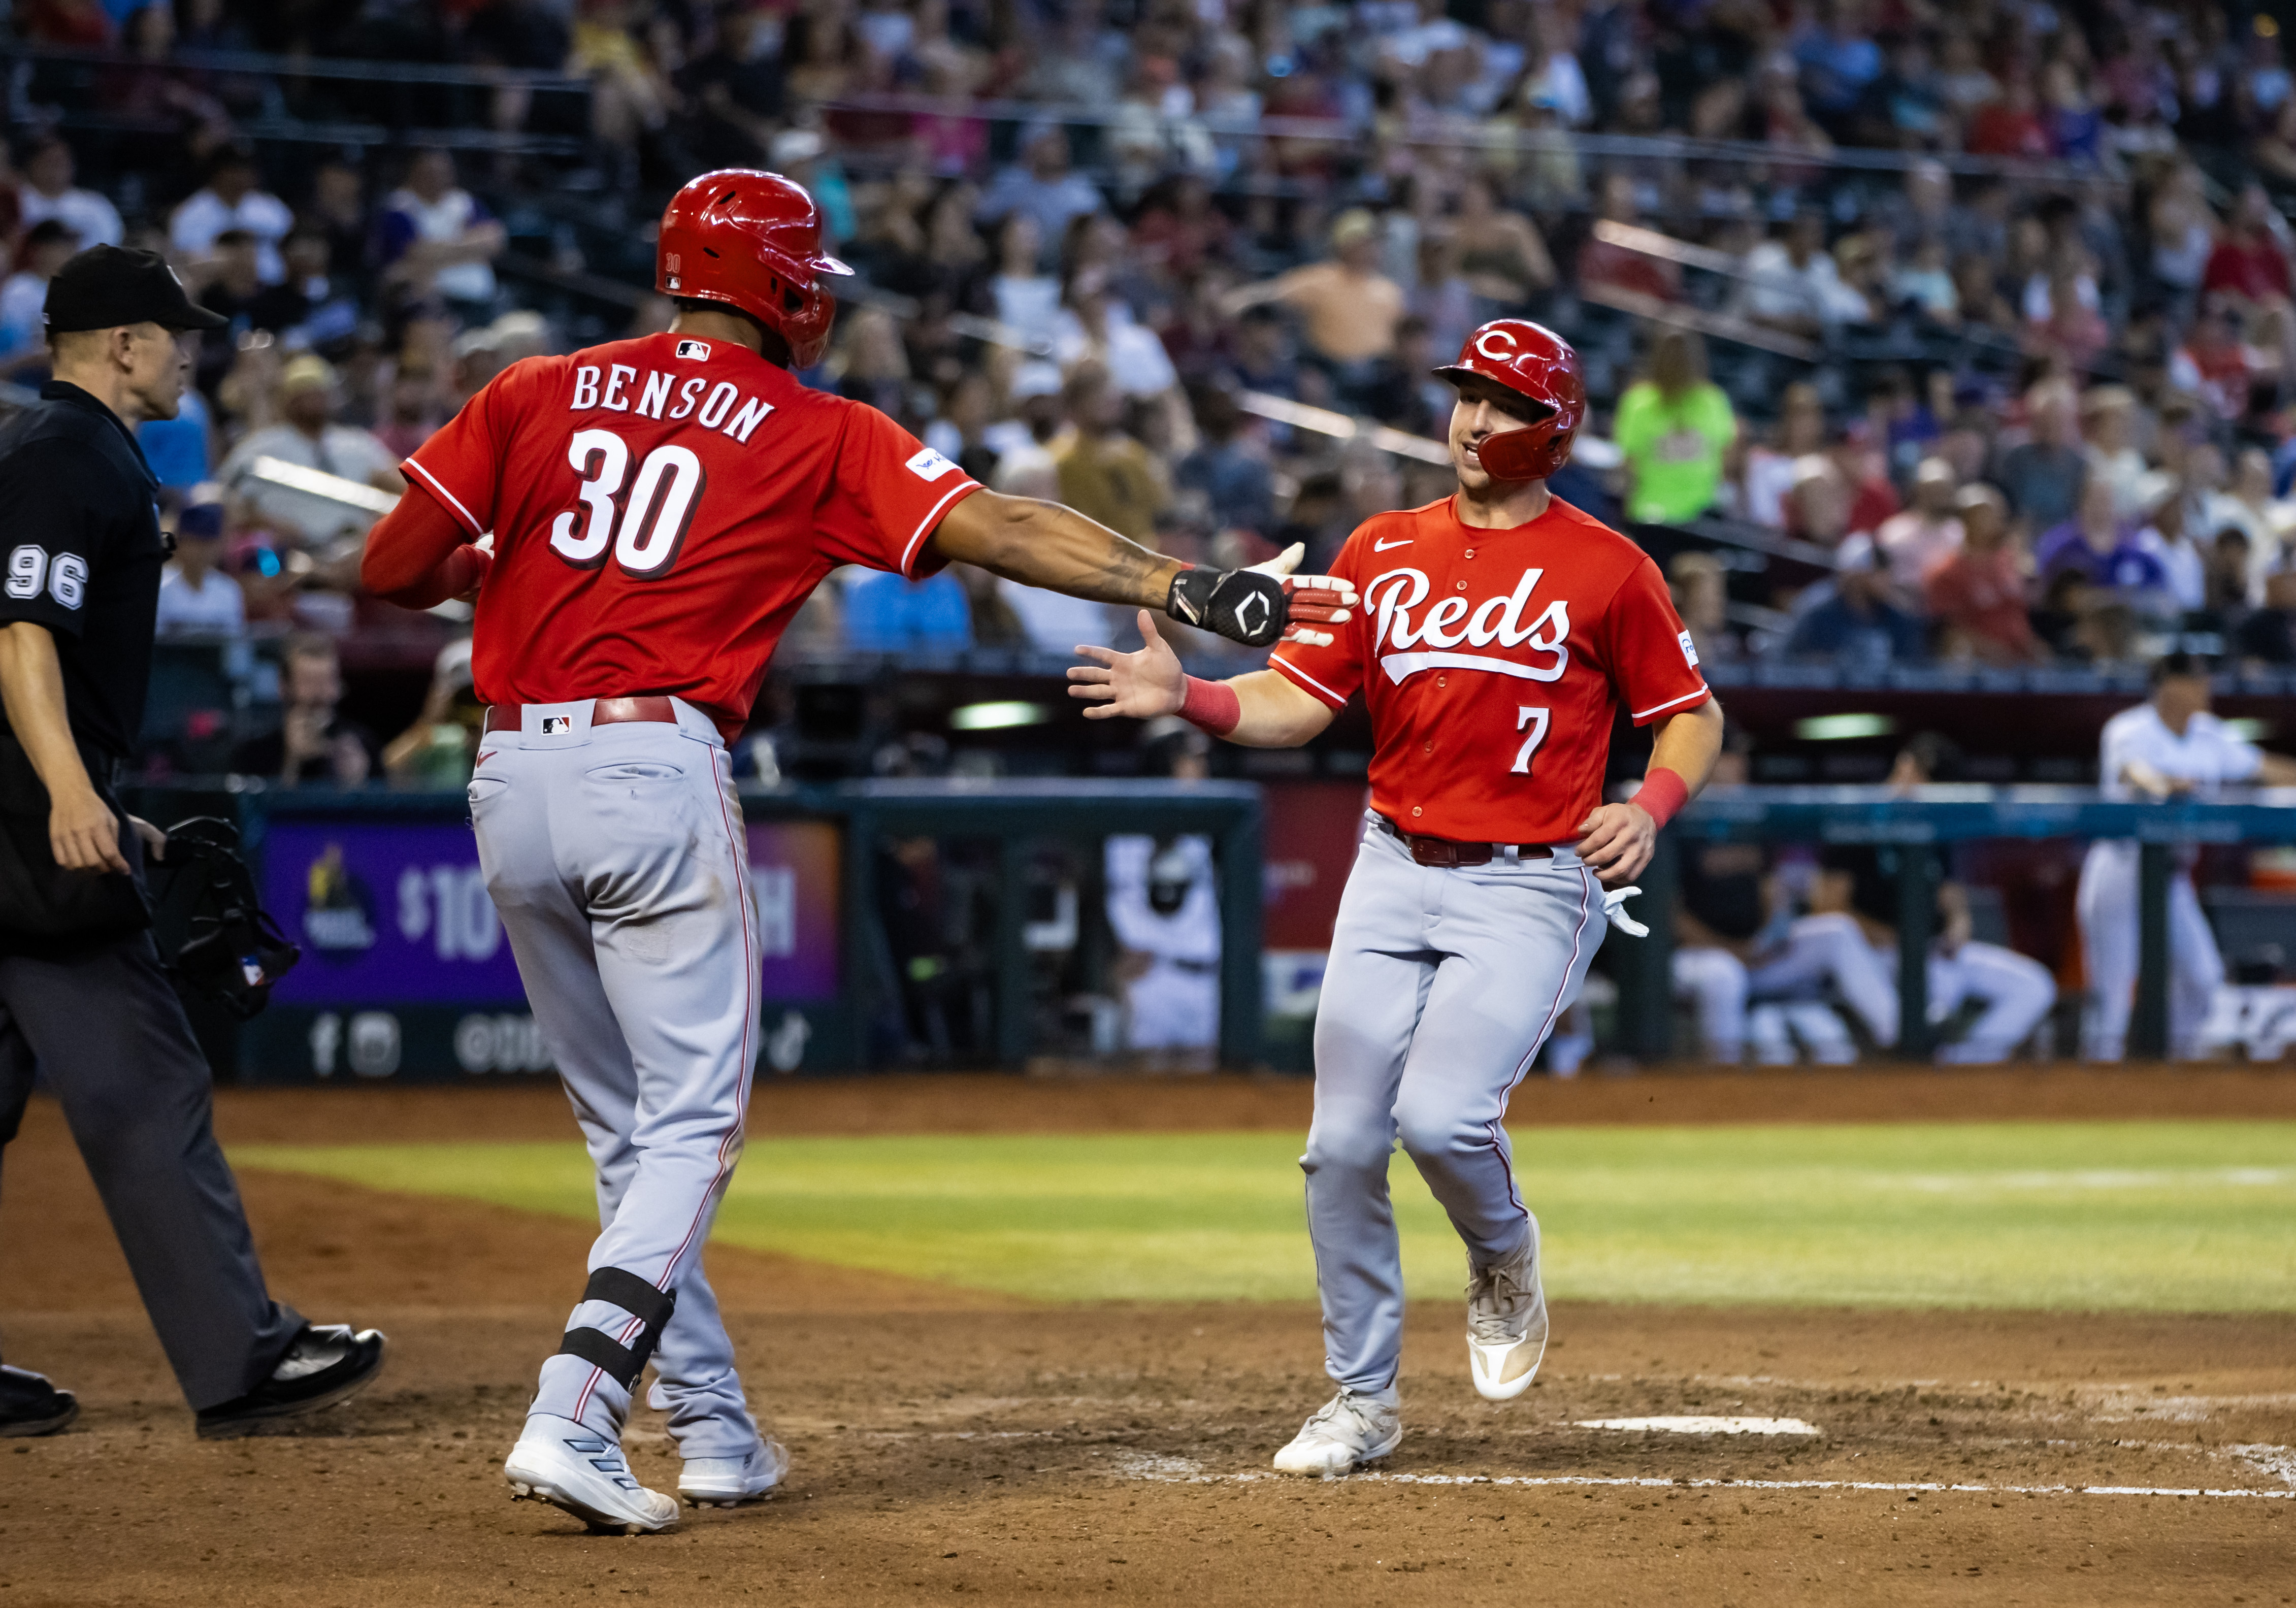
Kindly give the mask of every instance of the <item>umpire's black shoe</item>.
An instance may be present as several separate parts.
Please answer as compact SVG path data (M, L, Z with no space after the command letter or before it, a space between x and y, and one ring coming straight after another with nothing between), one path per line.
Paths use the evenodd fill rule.
M354 1333L348 1325L306 1325L272 1376L243 1398L197 1413L197 1435L202 1439L228 1439L254 1434L277 1420L314 1413L347 1399L371 1382L381 1371L386 1344L383 1333L371 1329Z
M44 1436L62 1431L74 1421L79 1410L76 1399L70 1392L57 1389L43 1375L0 1364L0 1438Z

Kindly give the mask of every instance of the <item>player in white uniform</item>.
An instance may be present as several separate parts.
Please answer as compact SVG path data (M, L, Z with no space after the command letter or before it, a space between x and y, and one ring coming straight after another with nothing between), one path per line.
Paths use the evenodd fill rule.
M2099 787L2108 798L2165 800L2238 782L2296 786L2296 760L2264 751L2231 734L2210 710L2210 684L2207 665L2194 656L2178 652L2156 663L2152 701L2113 717L2103 728ZM2138 970L2139 843L2133 839L2095 841L2084 861L2076 903L2093 994L2083 1057L2095 1062L2122 1059ZM2194 1055L2214 990L2224 981L2224 965L2193 882L2187 853L2172 875L2169 892L2169 1054L2179 1059Z

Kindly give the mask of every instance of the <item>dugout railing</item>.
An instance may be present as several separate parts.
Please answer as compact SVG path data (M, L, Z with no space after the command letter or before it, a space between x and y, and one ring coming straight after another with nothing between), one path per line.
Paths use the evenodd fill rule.
M1218 1059L1224 1068L1250 1070L1262 1062L1262 790L1250 782L959 778L865 781L747 790L741 795L758 890L763 971L761 1060L776 1071L868 1071L884 1062L869 1030L897 989L878 917L882 844L907 838L993 844L996 857L989 1050L995 1065L1021 1069L1034 1054L1029 887L1029 856L1049 842L1097 849L1111 834L1201 834L1210 841L1221 930ZM488 908L461 792L278 789L236 780L228 788L130 787L129 810L165 825L201 814L234 820L268 906L306 952L264 1013L242 1028L205 1016L196 1024L219 1073L260 1082L396 1076L427 1078L544 1070L508 951Z
M1936 935L1936 885L1942 870L1938 849L1983 840L2136 840L2140 845L2139 898L2140 967L2128 1046L2132 1058L2161 1058L2168 1050L2169 889L2178 847L2296 841L2296 790L2258 790L2238 795L2157 803L2109 800L2095 789L2046 786L1933 785L1900 792L1877 787L1747 787L1711 792L1691 804L1662 836L1652 866L1637 880L1644 893L1630 906L1652 931L1640 943L1623 943L1612 973L1620 991L1616 1050L1638 1061L1664 1061L1675 1054L1671 966L1678 857L1685 843L1703 841L1865 845L1895 849L1901 1058L1927 1062L1937 1049L1929 1010L1927 956ZM2288 948L2296 953L2296 900L2290 901Z

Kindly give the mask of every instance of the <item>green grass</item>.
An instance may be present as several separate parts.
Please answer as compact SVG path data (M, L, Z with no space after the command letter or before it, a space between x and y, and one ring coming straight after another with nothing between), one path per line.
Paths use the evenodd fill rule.
M2296 1122L2190 1122L1565 1128L1517 1134L1518 1174L1546 1235L1548 1289L1562 1298L1663 1302L2296 1311ZM716 1228L720 1243L1046 1300L1310 1300L1315 1292L1294 1135L1231 1134L752 1139ZM239 1147L237 1164L324 1175L380 1189L460 1197L588 1219L594 1210L586 1156L573 1144ZM1460 1246L1409 1162L1398 1155L1392 1171L1407 1279L1414 1295L1456 1294L1464 1276Z

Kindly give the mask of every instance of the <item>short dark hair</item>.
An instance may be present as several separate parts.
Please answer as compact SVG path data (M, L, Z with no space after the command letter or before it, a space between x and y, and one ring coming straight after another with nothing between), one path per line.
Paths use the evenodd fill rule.
M78 232L60 218L50 217L34 226L25 235L24 245L28 248L36 248L65 241L78 241Z
M2210 677L2212 668L2206 656L2179 648L2162 654L2151 666L2151 684L2156 687L2168 679L2177 677Z
M758 332L760 354L768 361L784 368L794 367L792 353L784 337L743 309L726 302L688 297L676 297L671 299L680 313L713 313L735 316L747 322Z

